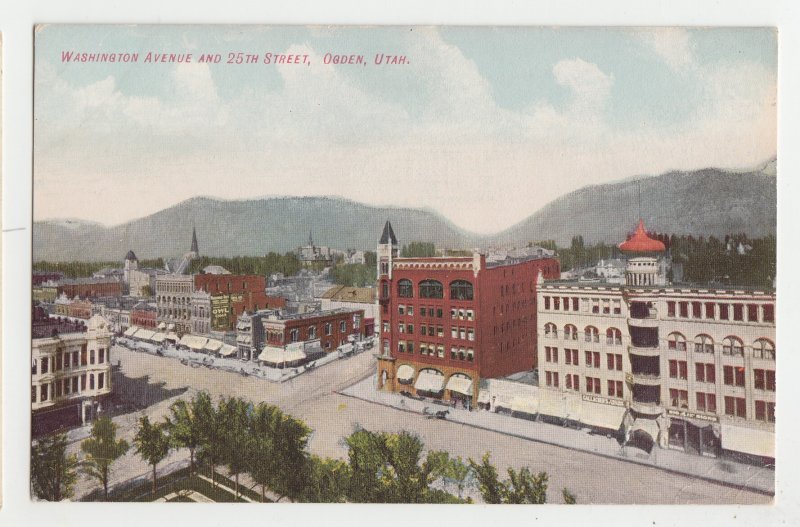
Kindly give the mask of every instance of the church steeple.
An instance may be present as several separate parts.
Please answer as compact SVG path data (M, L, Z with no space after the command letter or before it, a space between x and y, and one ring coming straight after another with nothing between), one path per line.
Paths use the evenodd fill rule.
M194 253L195 257L199 255L198 243L197 241L196 230L194 226L193 225L193 229L191 247L190 252Z

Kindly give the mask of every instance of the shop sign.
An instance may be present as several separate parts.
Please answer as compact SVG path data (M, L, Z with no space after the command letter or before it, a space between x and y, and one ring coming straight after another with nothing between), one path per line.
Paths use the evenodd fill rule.
M707 415L681 410L671 409L667 409L667 414L671 416L694 419L711 422L717 422L719 421L718 417L714 416Z
M622 400L605 398L592 395L582 394L582 400L585 401L603 404L620 407L625 407L625 402Z

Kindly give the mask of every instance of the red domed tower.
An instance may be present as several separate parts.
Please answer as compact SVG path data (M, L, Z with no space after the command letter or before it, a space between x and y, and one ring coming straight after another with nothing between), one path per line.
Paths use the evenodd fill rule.
M665 283L665 278L660 275L658 257L665 252L666 248L663 242L652 238L647 233L642 219L639 223L635 232L628 240L618 245L619 249L629 256L626 272L626 284L630 286L646 286L659 285Z

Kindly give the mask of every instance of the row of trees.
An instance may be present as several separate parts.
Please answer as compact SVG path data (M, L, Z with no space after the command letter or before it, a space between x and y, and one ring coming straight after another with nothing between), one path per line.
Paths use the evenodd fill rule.
M141 417L133 442L134 451L152 467L152 493L157 490L157 467L173 449L188 449L190 458L189 475L195 474L197 460L209 467L213 485L217 485L216 471L223 466L234 480L234 495L240 496L240 475L247 474L260 489L263 502L268 492L278 499L306 502L419 503L468 503L473 500L466 494L469 489L477 489L486 503L546 503L548 478L546 473L534 474L526 467L517 471L510 468L502 481L487 452L479 462L453 457L445 451L428 451L419 437L409 432L391 433L358 429L345 439L348 450L348 460L321 458L306 451L311 431L305 423L284 413L277 407L264 403L256 405L236 397L222 398L215 404L207 393L201 392L188 401L181 400L171 405L169 417L158 423L151 423L147 417ZM106 500L112 464L129 450L128 442L116 438L116 426L107 418L102 418L93 425L91 437L80 444L86 458L80 463L75 455L67 455L67 441L63 434L41 440L31 449L32 485L34 493L41 499L57 501L71 497L78 469L96 479L103 487ZM564 488L562 495L565 503L575 503L575 497Z
M38 261L33 263L32 270L39 272L61 272L67 278L89 277L100 270L107 267L120 267L120 261L104 262L81 262L77 261L67 262L60 262ZM162 258L157 259L143 260L139 260L139 267L155 268L164 269L164 262Z
M264 256L211 257L207 256L202 256L192 261L189 270L192 274L197 273L208 265L218 265L223 267L234 274L245 274L267 276L280 272L286 276L296 275L302 269L302 265L297 255L293 252L288 252L282 255L275 252L270 252Z

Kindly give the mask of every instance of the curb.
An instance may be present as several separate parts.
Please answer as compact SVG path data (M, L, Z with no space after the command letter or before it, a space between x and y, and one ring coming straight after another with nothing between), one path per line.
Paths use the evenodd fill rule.
M746 490L766 496L775 497L775 492L746 484L738 484L705 476L698 475L666 467L659 466L628 458L623 458L595 451L578 448L542 439L537 439L514 433L501 431L480 425L465 423L453 420L446 421L470 428L475 428L508 436L532 442L545 444L573 451L585 453L617 461L630 463L663 471L672 474L685 476L739 490ZM404 408L398 408L394 406L337 390L336 394L349 397L396 410L419 415L424 415L416 410Z

